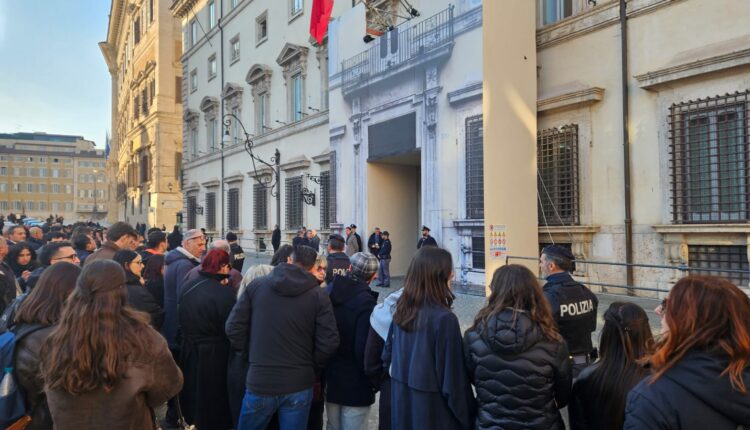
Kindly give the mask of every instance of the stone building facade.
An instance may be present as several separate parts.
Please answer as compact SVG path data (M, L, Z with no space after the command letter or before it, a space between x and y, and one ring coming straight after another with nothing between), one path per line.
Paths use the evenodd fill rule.
M107 214L108 191L106 185L104 170L105 165L104 150L95 148L94 142L86 140L81 136L62 135L38 133L25 133L0 134L0 214L6 215L12 212L18 215L23 214L44 220L52 214L62 216L68 224L77 221L96 221L104 218Z
M185 224L188 228L205 227L210 237L224 236L229 230L238 234L241 243L247 250L270 249L271 232L276 224L281 226L283 242L289 242L301 226L328 232L331 221L329 208L331 167L328 140L328 65L327 42L320 45L310 38L309 27L312 4L311 0L178 0L172 4L171 11L182 25L183 122L183 179ZM338 1L334 12L347 6ZM248 143L252 144L253 160L248 151Z
M182 102L181 98L182 76L179 60L181 47L180 26L168 10L172 0L138 0L133 2L114 0L110 12L107 39L99 44L112 77L112 133L107 171L112 200L111 204L110 221L124 220L133 224L144 223L149 226L171 226L178 221L177 215L182 205L180 176L182 153Z

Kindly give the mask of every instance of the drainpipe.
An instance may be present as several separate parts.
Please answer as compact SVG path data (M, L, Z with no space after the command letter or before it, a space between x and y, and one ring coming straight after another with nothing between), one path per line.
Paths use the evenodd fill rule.
M224 178L225 174L224 151L224 143L223 120L225 112L225 101L222 95L225 83L224 62L223 19L224 18L223 9L224 1L219 1L219 16L217 21L220 33L219 58L220 58L220 112L218 116L217 126L219 127L219 137L221 138L220 151L221 173L220 191L221 195L221 238L225 239L225 189Z
M630 287L634 284L633 267L633 242L631 196L631 164L630 155L629 124L629 104L628 63L627 22L627 11L626 0L619 0L620 25L621 29L621 60L622 114L623 148L624 192L624 203L625 217L624 221L625 233L626 269L626 285ZM627 294L632 296L636 292L631 288L627 288Z

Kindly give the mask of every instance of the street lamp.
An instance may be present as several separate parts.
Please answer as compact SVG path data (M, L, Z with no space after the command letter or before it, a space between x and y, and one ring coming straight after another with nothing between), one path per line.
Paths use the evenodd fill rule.
M230 129L233 119L240 127L245 137L244 142L244 147L246 151L250 156L255 179L258 184L264 188L270 191L271 196L275 197L276 201L276 224L281 226L281 208L280 177L280 153L277 147L275 151L269 162L262 159L253 152L254 144L251 138L240 118L230 112L222 117L225 130L224 135L229 137ZM262 177L258 173L258 164L262 165L270 169L274 174L272 178L266 176ZM223 139L222 141L222 150L223 148Z

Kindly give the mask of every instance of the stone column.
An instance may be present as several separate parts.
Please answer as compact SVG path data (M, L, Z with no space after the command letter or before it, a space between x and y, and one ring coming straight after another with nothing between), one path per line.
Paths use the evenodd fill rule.
M421 175L422 181L421 188L422 192L421 201L421 223L431 228L431 234L441 246L443 237L440 212L441 206L439 155L437 136L438 118L438 97L440 90L438 83L438 71L436 65L431 65L425 71L424 112L423 122L424 126L421 160Z
M505 264L504 254L520 256L535 256L538 252L536 157L536 101L537 97L536 78L536 2L525 0L509 0L505 1L488 1L483 3L483 58L484 164L486 280L488 285L495 269ZM491 226L495 226L494 235L507 247L504 253L492 248ZM535 274L539 271L535 261L522 261L517 262L527 265Z

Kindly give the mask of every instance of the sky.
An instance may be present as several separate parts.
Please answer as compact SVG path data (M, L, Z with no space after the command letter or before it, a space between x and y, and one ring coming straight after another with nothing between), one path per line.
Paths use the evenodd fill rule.
M111 128L111 78L97 43L106 39L110 0L0 0L0 133L31 132L39 131L58 134L80 135L104 148L106 131Z

